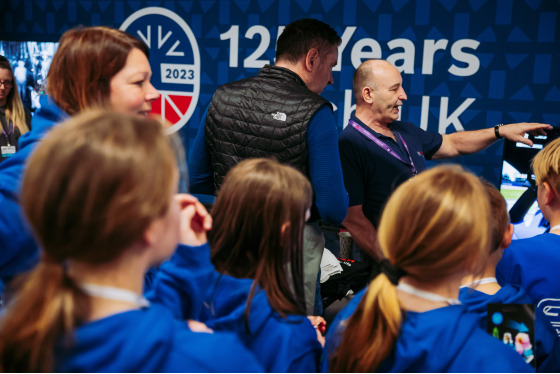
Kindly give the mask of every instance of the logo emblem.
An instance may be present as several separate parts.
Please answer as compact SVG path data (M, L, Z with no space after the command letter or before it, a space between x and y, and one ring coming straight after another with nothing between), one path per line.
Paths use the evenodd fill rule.
M281 112L277 111L279 112L273 113L271 114L274 119L277 120L282 121L286 121L287 117L285 113Z
M546 298L548 299L543 299L538 303L537 307L542 309L545 315L549 318L551 323L553 327L556 331L559 336L560 334L560 299Z
M167 132L172 133L178 130L186 124L194 112L199 97L200 87L200 55L196 39L191 29L183 19L172 11L159 7L149 7L138 10L128 17L119 28L143 40L150 49L150 65L153 73L151 81L154 86L160 93L161 97L152 103L152 114L161 116L162 121L170 125Z

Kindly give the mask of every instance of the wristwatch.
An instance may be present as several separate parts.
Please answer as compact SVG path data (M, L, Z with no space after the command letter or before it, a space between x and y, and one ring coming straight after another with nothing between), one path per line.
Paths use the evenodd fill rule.
M495 126L494 125L494 130L496 138L498 139L502 139L503 137L500 135L499 128L505 124L499 124Z

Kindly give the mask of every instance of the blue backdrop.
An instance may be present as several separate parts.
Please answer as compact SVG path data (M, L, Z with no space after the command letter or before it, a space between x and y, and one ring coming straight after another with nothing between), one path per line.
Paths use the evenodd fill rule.
M560 0L311 0L283 1L271 0L135 1L88 1L2 0L1 19L1 41L56 41L64 31L77 25L105 25L124 29L143 38L150 46L154 84L164 95L161 110L183 138L187 152L197 132L201 116L218 85L255 74L263 64L273 62L276 39L283 26L298 18L313 17L331 24L343 38L333 84L322 94L336 106L335 114L341 131L354 104L351 92L351 80L355 67L364 59L375 57L388 59L402 70L408 100L402 108L402 118L430 130L443 133L484 128L500 123L531 121L558 125L560 120L559 27ZM454 160L494 182L498 183L501 164L502 144L498 142L484 152Z

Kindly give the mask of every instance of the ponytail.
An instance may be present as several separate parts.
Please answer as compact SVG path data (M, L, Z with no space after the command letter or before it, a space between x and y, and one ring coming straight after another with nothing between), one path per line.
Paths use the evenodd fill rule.
M396 288L385 273L380 273L370 284L368 289L353 315L347 321L347 325L342 333L342 339L335 352L329 359L329 368L331 372L374 372L382 361L389 355L397 340L402 321L402 311L397 297Z
M44 258L32 272L15 280L17 290L13 299L8 304L6 313L0 321L0 372L51 372L55 370L54 357L55 347L62 344L67 345L71 343L71 333L76 325L86 319L89 308L88 298L67 275L62 264ZM17 285L21 282L21 288Z
M381 273L373 280L342 335L342 340L330 360L330 370L337 372L372 372L378 370L380 364L390 355L396 344L404 316L395 287L400 277L406 274L420 284L439 283L444 284L449 277L476 269L481 266L489 251L490 225L490 207L484 189L478 178L457 166L439 166L423 172L400 185L393 193L386 204L379 224L378 237L379 246L387 260L381 263Z

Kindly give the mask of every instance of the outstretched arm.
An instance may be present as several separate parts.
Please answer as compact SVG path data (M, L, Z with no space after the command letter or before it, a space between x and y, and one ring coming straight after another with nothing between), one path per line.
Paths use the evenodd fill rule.
M464 155L472 154L481 151L495 142L498 138L496 132L497 130L500 137L505 138L512 141L519 142L532 146L532 140L525 138L525 133L530 133L534 135L546 135L545 130L553 128L550 125L537 123L516 123L500 126L496 131L494 127L475 131L463 131L443 136L443 141L440 148L433 157L435 159L449 158Z

